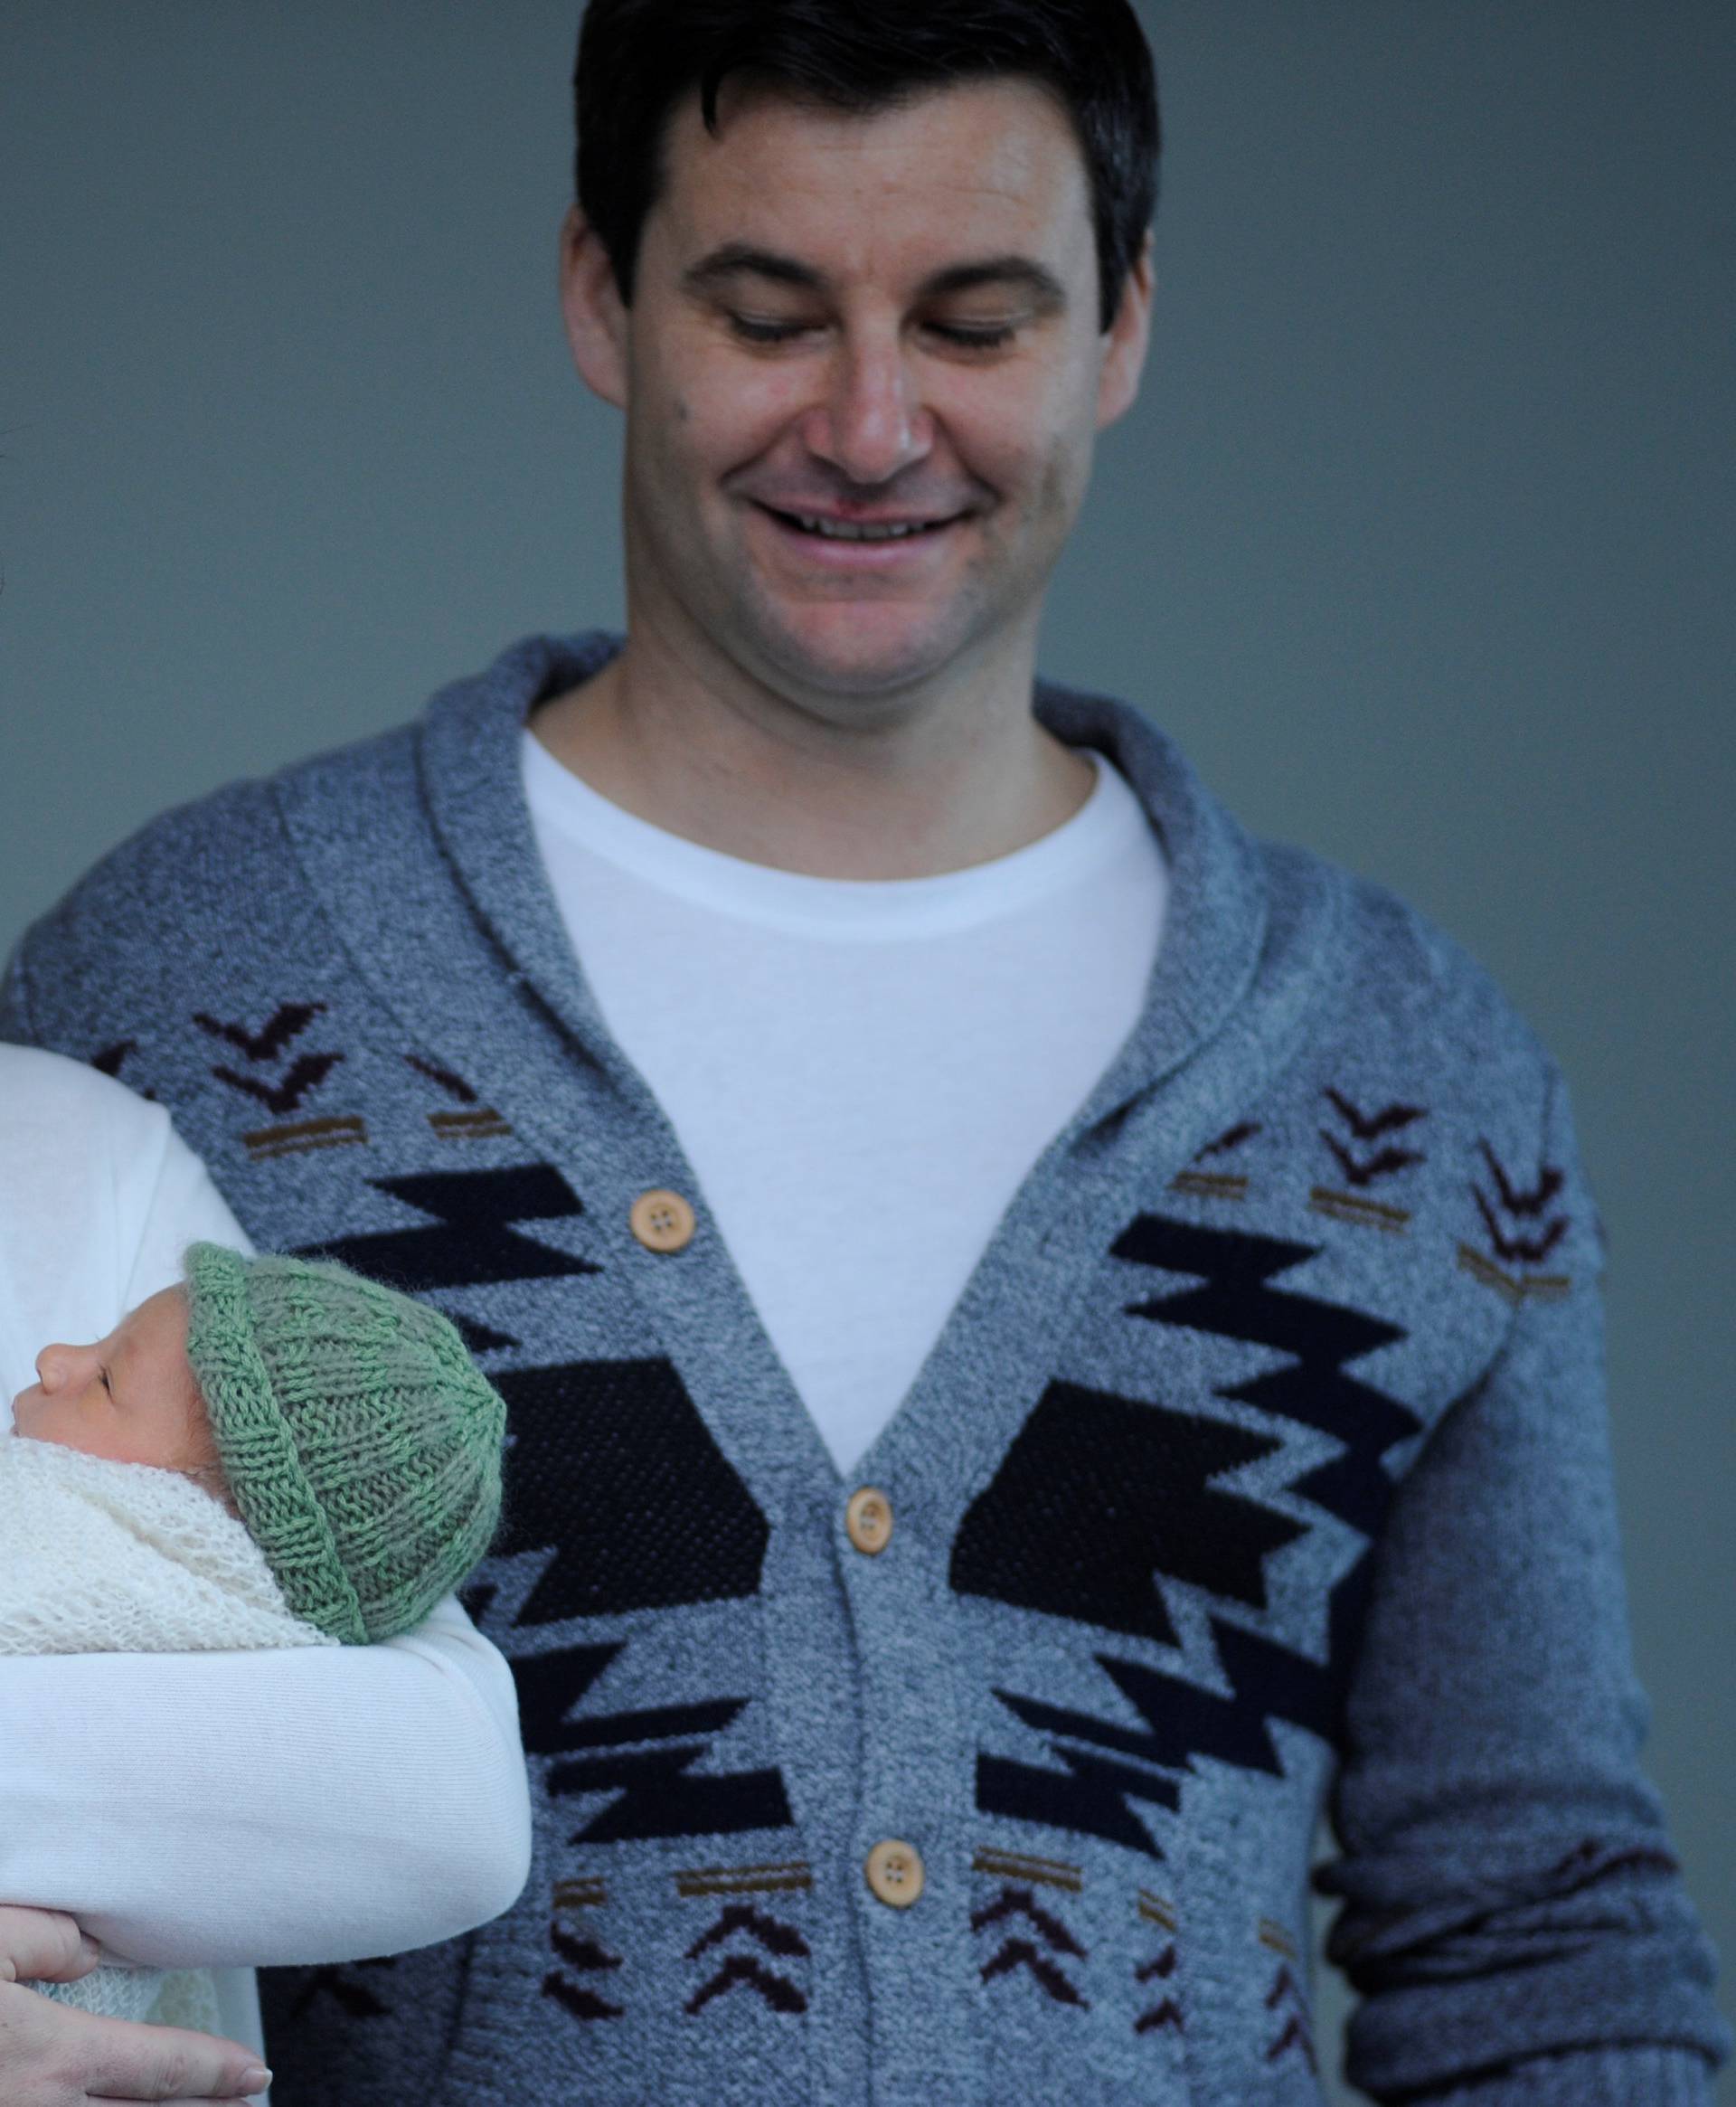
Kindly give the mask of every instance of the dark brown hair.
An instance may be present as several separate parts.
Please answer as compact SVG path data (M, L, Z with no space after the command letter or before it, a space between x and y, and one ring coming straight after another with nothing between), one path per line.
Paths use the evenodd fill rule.
M1147 43L1128 0L590 0L581 24L573 82L577 129L576 188L580 206L602 241L623 300L631 304L642 225L661 192L663 137L675 103L696 86L706 128L716 134L718 91L727 74L750 71L807 99L866 116L926 90L986 78L1028 78L1050 87L1070 112L1089 171L1099 268L1100 327L1109 329L1156 207L1160 132L1155 71Z

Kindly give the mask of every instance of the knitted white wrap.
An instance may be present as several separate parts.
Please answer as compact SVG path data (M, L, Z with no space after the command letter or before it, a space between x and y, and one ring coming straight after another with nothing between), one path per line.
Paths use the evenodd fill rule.
M200 1487L171 1470L89 1457L51 1442L0 1434L0 1655L106 1651L187 1651L340 1643L291 1613L262 1554L243 1526ZM40 1993L90 2012L217 2033L222 2032L209 1970L163 1970L108 1961L74 1984L31 1983Z

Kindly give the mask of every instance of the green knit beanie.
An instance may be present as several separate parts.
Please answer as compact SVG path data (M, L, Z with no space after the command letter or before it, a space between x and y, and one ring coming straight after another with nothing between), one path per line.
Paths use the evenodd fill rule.
M475 1366L455 1327L435 1309L335 1264L279 1256L248 1257L212 1243L194 1243L184 1260L190 1313L188 1354L235 1502L294 1613L344 1643L372 1643L410 1629L468 1573L486 1551L499 1520L505 1403Z

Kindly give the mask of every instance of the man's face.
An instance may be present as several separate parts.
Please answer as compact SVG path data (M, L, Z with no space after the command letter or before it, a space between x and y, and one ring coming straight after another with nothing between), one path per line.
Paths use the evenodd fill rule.
M1033 638L1041 594L1084 496L1095 432L1130 402L1145 341L1147 267L1109 335L1101 334L1088 171L1065 111L1038 85L1005 80L928 92L896 109L862 118L726 82L718 137L703 129L695 94L670 119L665 192L645 222L631 310L622 310L607 271L569 233L566 305L581 372L628 413L625 510L634 612L844 723L861 718L863 699L888 696Z

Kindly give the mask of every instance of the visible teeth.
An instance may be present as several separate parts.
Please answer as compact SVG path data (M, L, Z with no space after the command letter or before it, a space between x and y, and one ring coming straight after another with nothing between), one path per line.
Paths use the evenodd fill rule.
M923 531L923 523L889 524L846 523L803 515L796 515L804 530L825 537L861 541L876 541L904 537Z

